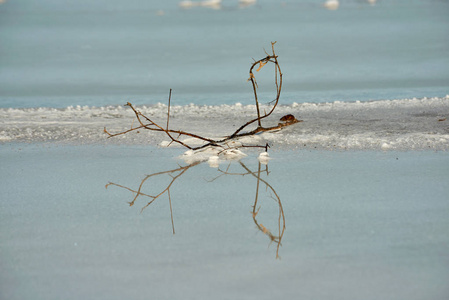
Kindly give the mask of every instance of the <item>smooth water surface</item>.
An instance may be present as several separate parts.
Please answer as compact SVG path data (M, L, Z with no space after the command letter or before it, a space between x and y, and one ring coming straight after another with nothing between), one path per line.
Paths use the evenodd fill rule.
M449 257L448 219L449 207L449 158L445 152L376 152L286 151L272 152L268 167L259 164L253 153L240 162L221 163L219 170L204 163L186 168L184 173L167 173L151 176L141 184L147 175L176 169L187 164L173 158L179 154L179 149L169 150L138 146L60 146L12 144L0 147L0 169L2 198L0 213L1 260L0 291L2 299L265 299L280 297L286 299L443 299L448 297ZM146 195L156 195L169 186L171 190L140 211L152 199ZM261 178L256 206L257 177ZM140 184L140 196L132 203ZM281 235L281 246L277 247Z
M392 0L378 1L373 5L369 1L355 0L342 1L338 10L329 11L321 5L326 1L276 1L260 0L254 5L245 8L239 7L238 1L223 1L219 9L200 7L185 9L178 6L180 1L55 1L38 1L4 1L0 6L0 107L65 107L71 105L99 106L125 103L148 104L167 101L168 89L174 88L174 103L181 105L190 103L214 105L253 102L251 85L246 82L250 63L265 56L264 49L270 52L270 42L277 41L276 49L284 75L283 103L393 99L417 97L442 97L449 93L449 43L447 37L449 30L449 1ZM272 71L259 75L261 92L270 92L273 80Z

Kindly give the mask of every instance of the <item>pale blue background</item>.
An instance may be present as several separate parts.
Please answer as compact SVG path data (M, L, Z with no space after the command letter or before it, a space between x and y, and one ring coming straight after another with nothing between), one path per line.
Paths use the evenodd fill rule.
M323 1L258 1L256 5L244 9L238 8L238 1L223 1L222 9L194 8L186 11L178 6L178 1L52 1L48 0L38 1L17 0L4 2L0 7L0 107L22 107L123 104L130 100L137 104L165 102L170 88L174 88L174 101L179 104L195 103L199 104L252 103L252 89L246 81L251 60L264 56L263 48L269 50L271 41L278 41L276 48L284 74L283 102L287 103L298 102L345 101L444 96L449 93L449 17L449 1L385 0L372 5L362 0L341 1L339 10L331 11L322 8ZM271 87L272 74L268 71L265 80L260 79L262 92Z

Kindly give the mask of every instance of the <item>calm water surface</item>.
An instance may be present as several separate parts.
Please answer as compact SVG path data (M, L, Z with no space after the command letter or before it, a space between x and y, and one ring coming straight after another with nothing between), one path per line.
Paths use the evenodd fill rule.
M276 48L284 74L284 103L300 102L343 101L442 96L448 95L449 69L448 14L449 5L448 1L378 1L373 5L361 0L345 0L337 10L332 11L322 8L323 1L259 1L253 6L240 9L237 1L223 1L221 9L198 8L182 9L176 1L64 1L35 1L7 1L0 5L0 107L24 107L121 104L131 100L137 104L166 102L169 88L175 89L174 102L180 104L253 103L251 86L246 82L251 61L265 56L263 49L269 50L271 41L278 41ZM266 70L259 78L262 93L272 88L272 74Z
M0 148L2 163L0 167L2 198L0 209L1 260L0 283L1 298L8 299L212 299L272 299L274 295L290 299L445 299L449 292L447 284L449 266L448 249L448 157L445 153L422 152L332 152L313 151L273 152L267 169L252 154L240 162L222 163L219 169L209 167L206 163L182 169L186 164L173 158L178 151L137 146L132 147L11 145ZM163 194L141 212L142 208L169 186L171 195ZM140 197L135 197L140 186Z

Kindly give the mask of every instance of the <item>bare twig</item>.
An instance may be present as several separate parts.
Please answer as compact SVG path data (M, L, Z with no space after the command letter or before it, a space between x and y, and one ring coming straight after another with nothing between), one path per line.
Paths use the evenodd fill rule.
M170 89L168 103L167 121L166 129L168 132L169 128L169 123L170 113L170 109L171 97L172 89Z
M249 69L249 77L248 81L251 81L255 98L257 118L251 120L242 125L231 134L221 139L216 140L204 137L200 135L178 130L169 129L169 125L171 101L171 88L169 94L167 116L166 127L164 128L151 119L140 112L129 102L125 105L132 109L140 126L134 127L132 125L130 129L117 133L112 134L104 127L104 131L109 138L129 133L136 130L143 129L154 131L164 132L171 140L169 144L175 143L192 150L197 150L211 146L218 147L229 150L229 146L225 145L228 141L242 137L256 134L262 132L278 130L299 122L295 117L287 122L280 123L276 126L266 127L262 127L262 120L271 115L278 105L282 86L282 74L274 48L275 42L271 42L271 55L266 52L267 56L254 62ZM276 98L269 103L273 105L268 112L265 111L261 114L259 101L257 93L258 85L253 70L257 66L256 72L259 72L267 63L274 63L275 75ZM179 139L183 136L188 136L203 141L203 145L195 147L191 146ZM241 132L246 128L257 121L257 128L248 132ZM241 145L240 148L251 147L256 147L265 148L265 146L253 146ZM174 133L178 137L173 137Z

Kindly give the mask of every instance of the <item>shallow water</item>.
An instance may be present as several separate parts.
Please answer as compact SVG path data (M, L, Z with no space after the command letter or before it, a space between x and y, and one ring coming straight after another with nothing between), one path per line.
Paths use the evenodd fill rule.
M142 195L129 207L135 195L128 188L136 191L146 175L178 168L186 163L172 158L183 152L178 149L162 149L138 146L60 146L12 144L0 147L2 162L0 167L2 198L0 213L1 252L0 291L3 299L69 299L90 298L101 299L146 298L220 299L271 299L274 295L286 298L341 299L445 299L448 294L447 281L449 274L448 224L449 160L446 153L424 152L378 152L282 151L271 154L272 159L268 165L269 174L261 172L260 178L272 186L272 191L261 180L256 208L258 228L252 216L258 179L247 172L257 173L259 166L254 152L242 161L243 165L237 162L220 164L220 171L204 163L190 168L170 186L170 196L173 221L172 225L168 194L164 194L141 212L150 199ZM167 173L148 178L142 185L141 193L155 195L165 189L172 179ZM277 245L261 228L265 228L275 236L279 236L280 202L284 213L286 227L279 249L280 260L276 259ZM123 187L111 185L105 187L110 181Z

